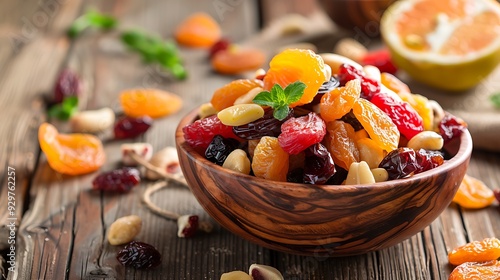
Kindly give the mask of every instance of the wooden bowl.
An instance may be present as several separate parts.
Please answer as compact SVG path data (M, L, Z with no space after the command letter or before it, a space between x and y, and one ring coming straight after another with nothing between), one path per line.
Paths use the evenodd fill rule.
M182 127L197 120L197 108L181 120L176 130L176 144L181 167L193 194L209 215L231 232L259 245L272 249L293 254L323 256L343 256L361 254L395 245L422 230L438 217L450 203L466 172L472 149L472 140L467 130L462 134L461 138L450 142L445 148L453 157L441 166L409 178L366 185L311 185L271 181L234 172L212 163L199 154L184 141Z

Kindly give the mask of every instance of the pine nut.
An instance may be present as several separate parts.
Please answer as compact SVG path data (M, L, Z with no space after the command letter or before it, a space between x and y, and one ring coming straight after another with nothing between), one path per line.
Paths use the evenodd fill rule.
M359 163L355 162L350 165L348 173L346 180L345 185L349 185L368 184L375 183L375 180L373 175L367 163L363 161L359 162Z
M238 105L234 105L230 107L224 109L217 114L218 117L223 124L230 126L237 126L247 124L260 118L264 116L264 110L260 105L254 104L240 104Z
M216 110L210 102L209 103L205 103L200 106L198 113L199 118L202 119L212 115L214 115L218 112Z
M246 152L240 149L236 149L230 153L226 159L223 164L223 167L243 174L249 174L251 169L251 165L250 161L247 156Z

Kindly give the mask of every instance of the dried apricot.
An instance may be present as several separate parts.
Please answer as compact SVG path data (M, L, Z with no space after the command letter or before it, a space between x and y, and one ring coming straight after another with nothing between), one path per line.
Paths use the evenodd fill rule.
M218 41L221 37L221 30L219 25L209 14L199 12L192 15L185 19L177 28L174 35L177 42L182 45L190 47L199 47L206 48L210 47Z
M252 163L252 169L256 177L277 181L286 181L286 176L288 172L289 162L289 155L283 150L279 144L278 139L274 137L263 136L255 148Z
M346 114L351 110L356 100L360 97L361 87L360 80L356 79L348 82L345 87L336 88L322 96L320 104L320 114L323 119L327 122L339 119Z
M251 49L229 48L229 49L217 52L213 57L211 61L212 66L215 71L222 74L234 75L242 73L246 71L254 70L258 69L263 66L266 61L266 55L262 51L255 49Z
M220 88L215 91L210 102L217 111L220 111L233 105L234 105L235 100L249 92L251 90L257 87L262 87L262 81L255 79L238 79L240 80L235 80L227 84Z
M327 123L327 127L326 146L336 164L346 170L348 170L352 163L360 161L360 154L355 142L355 132L352 126L342 121L332 121Z
M448 254L448 258L449 262L453 265L459 265L468 262L482 262L494 260L498 259L500 256L500 241L496 238L486 238L480 241L474 241L466 244L462 246L458 247L453 250Z
M381 83L388 88L393 91L399 94L400 93L404 92L409 93L411 92L409 87L403 82L399 79L393 75L389 73L384 72L382 73L381 74Z
M465 208L474 209L478 209L486 207L490 205L494 202L495 198L493 191L488 187L481 181L469 175L465 175L459 188L452 201Z
M288 49L273 57L270 63L270 67L264 78L264 89L269 90L276 84L278 84L283 88L296 81L300 81L306 84L306 88L302 97L296 102L290 104L290 107L298 106L310 103L314 98L322 84L331 78L326 74L327 72L323 59L310 50L300 49Z
M120 97L121 105L126 115L135 118L146 116L153 118L159 118L178 112L182 106L182 99L177 95L164 91L156 89L132 89L121 92Z
M449 276L448 280L500 280L500 261L496 260L485 262L467 262L460 265L455 268Z
M105 155L101 141L95 136L88 134L60 134L54 126L48 123L43 123L39 128L38 137L41 148L45 154L49 165L56 171L64 174L75 175L90 173L100 168L105 163Z
M383 150L390 152L398 147L400 135L396 126L388 116L376 106L372 103L364 99L360 98L355 103L353 107L353 112L357 119L368 133L371 139L373 139Z

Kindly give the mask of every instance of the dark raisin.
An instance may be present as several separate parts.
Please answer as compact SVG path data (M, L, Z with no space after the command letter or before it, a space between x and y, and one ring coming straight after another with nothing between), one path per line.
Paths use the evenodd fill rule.
M54 88L54 103L61 103L65 97L76 96L80 94L82 86L79 78L77 74L73 72L69 69L65 69L59 75Z
M318 95L322 96L320 95L327 93L340 86L340 83L337 77L333 76L329 80L323 83L320 87L318 91Z
M223 164L227 157L233 150L237 148L239 143L237 140L230 138L225 138L220 135L216 135L212 140L209 145L205 152L205 157L209 160L219 165Z
M311 146L305 150L304 176L303 177L304 183L311 184L325 184L335 173L335 166L332 158L330 154L325 146L319 143L318 143Z
M439 128L440 134L443 138L445 143L446 143L454 138L459 137L462 133L467 127L467 124L461 119L449 113L444 116L439 125Z
M444 158L443 154L439 151L430 151L422 149L421 149L416 152L417 157L417 161L419 165L419 169L415 171L415 175L416 174L432 169L441 165L444 163Z
M388 154L384 158L379 165L380 168L386 169L389 175L389 180L404 178L414 174L415 171L419 170L420 166L417 160L417 154L412 148L403 147L392 151Z
M138 269L147 269L155 267L161 264L161 255L159 251L153 246L143 242L133 241L128 244L121 250L117 254L117 259L121 264L125 266L129 266Z
M344 169L337 165L335 165L336 172L335 173L327 182L326 184L331 185L340 185L345 181L347 177L348 171Z
M342 64L339 69L338 78L341 86L345 86L348 81L355 79L361 79L361 97L370 100L373 94L381 91L381 87L379 82L370 78L364 76L364 74L353 66L348 64Z
M363 129L363 127L351 110L350 112L343 116L340 120L345 122L349 124L353 127L355 131L358 131Z
M127 167L103 173L97 176L93 181L93 189L98 190L108 191L115 192L127 192L140 183L140 172L134 168Z
M290 109L288 114L286 118L281 121L277 120L273 115L273 109L267 108L263 117L257 120L247 124L239 126L235 126L232 128L235 135L241 138L248 140L260 139L264 136L268 136L277 137L281 132L281 126L284 122L292 117L294 113L293 109Z
M138 118L126 117L119 119L116 123L114 127L114 133L115 139L121 139L134 138L139 136L146 132L151 126L153 122L152 118L148 116L143 116Z

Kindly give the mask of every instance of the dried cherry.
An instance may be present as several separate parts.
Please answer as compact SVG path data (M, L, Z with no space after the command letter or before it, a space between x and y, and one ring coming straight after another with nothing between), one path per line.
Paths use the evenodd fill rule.
M296 118L291 118L282 124L281 129L281 133L278 137L279 145L289 154L297 154L312 145L321 142L326 134L326 125L319 115L311 112L307 115Z
M121 118L117 121L114 127L114 133L115 139L123 139L134 138L139 136L146 132L151 126L153 122L152 118L147 116L143 116L138 118L128 117L129 116Z
M319 143L318 143L311 146L305 150L305 159L303 179L304 183L311 184L325 184L335 173L335 165L332 157L325 146Z
M78 76L78 75L69 69L65 69L59 75L55 85L54 92L54 103L61 103L65 97L73 96L77 96L81 93L82 85Z
M419 169L415 171L415 174L417 174L431 169L439 166L443 164L444 162L444 158L443 154L439 151L432 151L421 149L420 148L417 152L417 160L419 167Z
M122 265L126 266L130 266L137 269L147 269L155 267L161 264L161 254L156 248L149 244L142 242L137 241L133 241L128 244L121 250L117 254L117 259Z
M214 136L218 134L225 138L232 138L237 139L238 137L234 134L231 126L224 125L216 115L212 115L212 116L198 120L190 124L183 127L184 138L188 144L195 148L200 148L204 150L208 147Z
M419 169L419 165L417 159L417 154L413 149L405 147L401 147L392 151L386 155L379 165L380 168L386 169L389 175L389 180L404 178L411 175Z
M440 134L443 138L445 143L446 143L454 138L459 137L462 133L467 127L467 124L461 119L451 114L447 113L443 118L439 124L439 132Z
M124 167L125 168L118 169L103 173L97 176L93 181L93 189L98 190L108 191L115 192L126 192L130 191L133 187L138 185L141 181L140 176L140 172L136 168Z
M345 86L348 81L355 79L361 79L361 97L370 100L373 94L381 91L381 86L379 82L370 78L366 77L361 71L357 69L353 66L348 64L342 64L339 68L339 72L338 77L341 86Z

